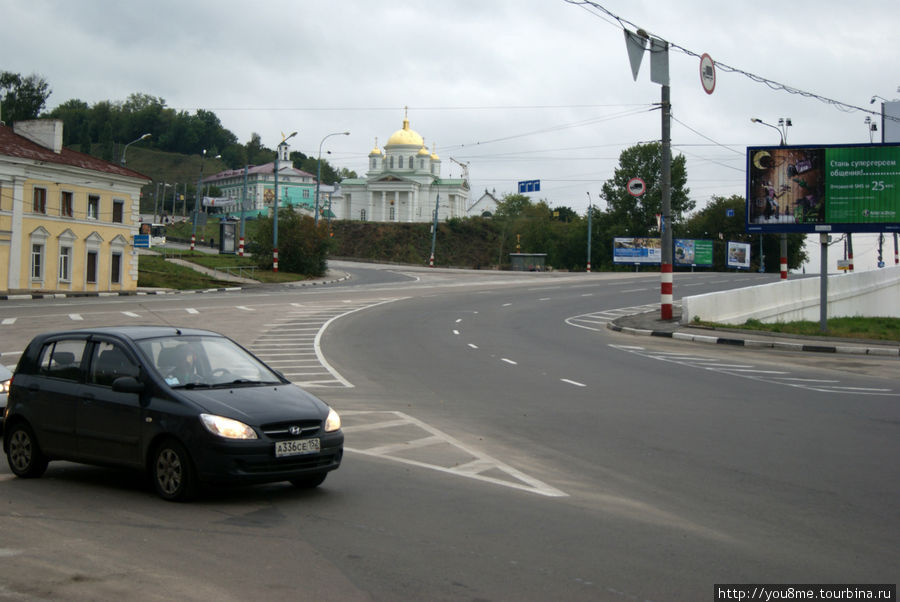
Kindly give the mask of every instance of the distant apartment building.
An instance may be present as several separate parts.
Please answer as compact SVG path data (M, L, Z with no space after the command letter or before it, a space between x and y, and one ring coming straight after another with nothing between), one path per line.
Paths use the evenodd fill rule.
M73 293L134 291L137 287L138 259L132 241L139 228L139 204L141 187L151 180L145 176L122 166L62 147L62 121L46 119L14 123L12 127L0 124L0 291L9 294L28 292L54 292Z

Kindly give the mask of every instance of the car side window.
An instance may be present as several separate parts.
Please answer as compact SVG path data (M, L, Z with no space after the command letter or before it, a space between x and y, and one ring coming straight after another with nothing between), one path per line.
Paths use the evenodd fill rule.
M81 380L81 363L84 353L86 340L80 339L72 340L65 339L45 344L41 351L39 366L39 372L46 376L67 380L77 381Z
M115 379L124 376L139 377L140 369L120 346L110 342L101 341L94 344L91 356L90 382L102 386L111 386Z

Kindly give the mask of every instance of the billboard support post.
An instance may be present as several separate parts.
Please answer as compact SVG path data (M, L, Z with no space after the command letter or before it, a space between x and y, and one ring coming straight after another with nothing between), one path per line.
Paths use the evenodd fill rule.
M827 302L828 280L828 251L829 235L821 232L820 237L820 331L823 333L827 331Z

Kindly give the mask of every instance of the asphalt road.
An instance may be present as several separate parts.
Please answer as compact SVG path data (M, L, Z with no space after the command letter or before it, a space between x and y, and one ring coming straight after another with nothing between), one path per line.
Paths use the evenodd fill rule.
M339 285L310 289L267 288L233 293L135 298L51 300L0 304L0 353L7 364L37 331L98 323L163 322L195 325L225 332L278 366L343 413L348 451L343 466L318 490L304 493L284 484L209 492L195 504L181 505L159 502L138 475L65 463L52 464L44 479L17 480L0 466L0 599L243 599L251 596L338 600L710 600L715 583L894 583L898 581L900 458L897 359L837 358L703 346L622 334L604 329L598 315L658 302L658 274L591 275L466 273L341 264L353 276ZM763 281L765 274L677 274L676 297Z

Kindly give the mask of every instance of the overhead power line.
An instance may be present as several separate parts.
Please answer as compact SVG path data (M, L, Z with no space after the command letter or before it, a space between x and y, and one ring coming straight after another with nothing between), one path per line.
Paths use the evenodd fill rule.
M817 100L845 112L858 111L881 117L881 112L836 100L769 79L718 61L714 63L717 70L743 75L755 82L763 84L772 89ZM624 30L635 30L642 29L635 24L613 13L598 3L591 0L563 0L567 3L580 6L592 14L615 26L616 24ZM690 56L700 59L702 55L670 41L666 40L669 47ZM900 121L896 116L884 115L885 119ZM607 17L612 19L617 23L611 23Z

